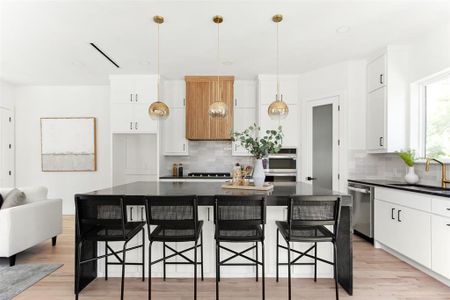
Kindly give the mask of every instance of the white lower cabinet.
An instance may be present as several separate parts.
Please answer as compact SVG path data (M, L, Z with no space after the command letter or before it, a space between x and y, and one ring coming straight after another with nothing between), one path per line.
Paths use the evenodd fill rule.
M440 217L442 216L433 215L432 218L432 270L437 273L445 277L450 279L450 218Z

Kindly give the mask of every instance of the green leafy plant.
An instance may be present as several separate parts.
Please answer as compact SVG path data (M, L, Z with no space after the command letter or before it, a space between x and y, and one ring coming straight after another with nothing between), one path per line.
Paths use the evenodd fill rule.
M261 131L260 127L254 124L241 132L233 132L231 135L231 140L237 142L248 151L257 159L262 159L270 154L274 154L279 152L281 148L281 142L283 137L282 128L280 125L276 130L266 130L264 135L262 137L260 131Z
M413 150L406 150L404 151L400 151L399 154L400 158L404 161L407 166L411 167L414 165L415 159L415 151Z

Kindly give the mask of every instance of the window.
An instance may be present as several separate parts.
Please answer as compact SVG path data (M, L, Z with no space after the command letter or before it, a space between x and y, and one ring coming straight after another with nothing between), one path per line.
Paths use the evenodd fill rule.
M423 133L422 150L426 157L443 158L450 158L450 74L447 74L433 78L423 85L423 99L422 103L423 111Z

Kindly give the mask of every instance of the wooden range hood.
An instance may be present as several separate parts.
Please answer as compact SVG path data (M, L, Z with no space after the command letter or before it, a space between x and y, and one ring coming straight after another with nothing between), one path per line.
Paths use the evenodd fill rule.
M233 110L234 88L234 76L220 76L220 88L221 98L227 105L227 115L223 118L213 118L208 115L208 111L209 105L217 100L217 75L215 76L185 76L186 86L186 139L191 140L231 140L230 136L233 129Z

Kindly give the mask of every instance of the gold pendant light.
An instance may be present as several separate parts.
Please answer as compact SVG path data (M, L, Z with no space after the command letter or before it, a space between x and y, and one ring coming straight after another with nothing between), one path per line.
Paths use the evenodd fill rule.
M283 20L283 16L279 14L273 16L272 20L276 23L277 29L277 42L276 40L277 46L277 73L277 91L275 100L269 105L268 110L268 114L271 119L276 120L280 120L286 118L289 112L289 109L286 103L282 99L282 95L280 95L279 69L279 23Z
M221 100L220 85L220 75L219 77L220 65L220 25L223 21L223 17L217 15L213 17L213 22L217 24L217 91L216 100L209 106L208 113L211 117L216 118L224 118L227 113L227 104Z
M148 111L151 119L159 120L163 120L167 119L170 113L169 108L164 102L160 101L160 78L159 63L160 65L159 58L159 27L164 21L164 17L156 15L153 19L157 26L157 73L158 77L157 88L157 101L154 102L149 106Z

